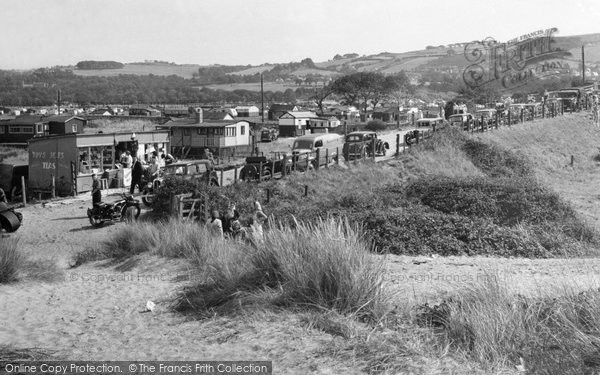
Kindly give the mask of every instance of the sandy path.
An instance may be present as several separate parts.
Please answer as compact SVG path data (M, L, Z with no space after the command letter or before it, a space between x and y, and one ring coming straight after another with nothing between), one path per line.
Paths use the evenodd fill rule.
M40 204L21 209L25 217L24 224L17 233L24 251L39 261L54 260L62 274L59 280L53 282L27 281L0 286L0 343L17 348L41 348L49 351L59 358L75 360L272 360L279 373L360 373L355 366L319 356L320 351L331 342L331 336L306 328L296 315L289 313L261 312L242 317L220 317L199 321L186 318L170 309L172 303L189 279L188 265L184 262L143 256L131 271L121 272L115 267L99 262L69 269L72 255L106 238L123 224L108 225L99 229L91 228L86 216L88 197L68 200L69 204L53 203L44 207ZM156 303L154 312L144 312L148 299Z

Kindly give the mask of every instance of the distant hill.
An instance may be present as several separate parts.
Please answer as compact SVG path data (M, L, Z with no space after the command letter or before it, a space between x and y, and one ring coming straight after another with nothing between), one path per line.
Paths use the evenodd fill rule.
M340 75L360 71L370 72L374 71L390 74L403 70L416 79L432 72L442 72L455 78L460 77L465 67L469 64L464 56L464 42L443 46L429 46L423 50L400 53L383 52L375 55L361 56L354 54L336 55L332 60L314 63L308 58L298 63L229 66L221 65L207 66L193 65L180 65L162 62L152 62L125 64L120 69L107 69L103 67L96 69L75 69L74 74L88 76L113 76L121 74L147 75L151 74L161 76L177 75L186 78L198 78L200 84L227 89L237 88L239 84L248 85L256 89L260 74L265 75L265 82L285 82L291 85L309 79L313 82L326 81ZM586 65L591 75L600 74L600 33L574 36L555 37L556 45L562 49L571 52L572 56L563 58L561 62L568 65L575 71L580 70L581 46L586 45Z
M165 63L126 63L122 68L110 69L73 69L74 74L84 76L102 76L106 77L113 76L117 76L122 74L141 75L147 75L168 76L173 75L180 76L184 78L193 78L193 74L198 72L200 65L191 64L181 65Z
M94 70L115 69L120 69L124 67L124 64L119 62L113 61L95 61L81 61L76 64L77 69L84 70Z

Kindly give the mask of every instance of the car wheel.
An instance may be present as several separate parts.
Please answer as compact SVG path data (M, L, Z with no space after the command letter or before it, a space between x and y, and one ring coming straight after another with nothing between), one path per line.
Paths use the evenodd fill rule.
M262 175L263 180L270 180L272 178L272 174L270 169L268 168L264 168L262 174Z
M155 195L151 193L150 193L148 188L145 188L142 192L142 200L145 206L150 207L152 206L155 200Z
M132 221L136 220L139 216L141 211L139 206L135 206L134 205L130 206L126 206L124 207L122 212L121 219L122 221L126 220L128 221Z
M245 165L240 172L240 180L247 182L250 182L254 180L257 173L258 172L255 166L251 165Z

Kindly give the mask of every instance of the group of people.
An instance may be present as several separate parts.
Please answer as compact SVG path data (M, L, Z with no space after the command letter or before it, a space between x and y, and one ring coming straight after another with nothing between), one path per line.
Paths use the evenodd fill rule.
M235 239L248 240L252 242L261 241L263 236L263 230L262 226L267 219L267 215L263 211L259 201L254 201L254 211L252 215L248 220L248 226L243 227L240 222L240 215L234 204L229 207L222 217L218 210L211 211L211 220L208 224L208 229L214 236L222 238L225 237Z

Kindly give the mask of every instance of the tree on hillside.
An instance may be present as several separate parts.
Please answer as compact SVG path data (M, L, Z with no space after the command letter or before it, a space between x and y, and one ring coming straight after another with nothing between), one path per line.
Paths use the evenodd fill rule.
M370 102L374 109L379 103L398 88L397 83L393 76L386 76L380 73L372 72L359 72L343 76L335 80L331 85L332 92L341 96L346 104L353 105L357 107L362 107L365 113Z
M391 99L399 108L402 102L410 95L414 93L414 87L410 83L408 78L404 71L401 71L395 75L389 76L389 80L393 81L393 86L388 94L388 98ZM400 120L398 115L397 121L398 125Z
M319 109L319 113L321 114L324 112L323 105L324 100L328 97L333 93L331 85L327 85L320 88L315 88L314 93L314 94L310 96L310 99L314 99Z

